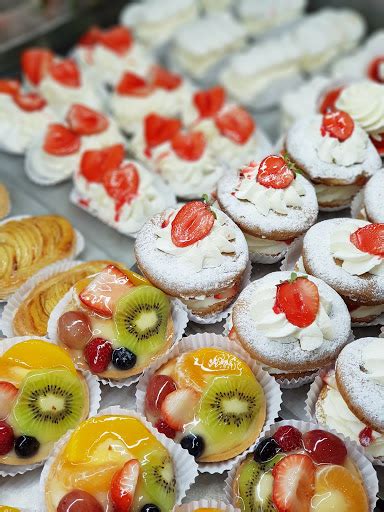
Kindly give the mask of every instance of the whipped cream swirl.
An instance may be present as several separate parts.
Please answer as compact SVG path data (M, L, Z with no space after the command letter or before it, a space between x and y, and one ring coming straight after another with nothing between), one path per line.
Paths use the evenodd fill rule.
M365 369L369 378L378 382L379 384L384 385L384 339L376 339L363 348L362 353L362 361Z
M41 138L27 150L25 162L25 170L29 178L34 182L44 185L52 185L64 181L72 176L76 172L79 167L81 154L80 150L73 154L69 155L58 156L52 155L44 151Z
M231 228L226 224L222 213L215 209L217 217L209 234L202 239L186 247L178 247L174 245L171 235L172 223L178 211L177 209L170 216L168 225L164 228L160 227L156 230L157 237L156 246L158 250L182 259L197 272L209 268L215 268L220 266L228 256L235 253L235 234Z
M303 351L311 351L318 348L327 340L332 339L333 331L332 324L329 315L331 308L331 303L320 294L319 310L315 319L312 324L304 328L297 327L289 322L284 313L275 313L273 310L276 298L276 286L267 285L261 288L258 288L257 293L253 298L250 305L251 315L258 329L269 338L276 339L283 343L291 343L293 338L298 340Z
M331 163L342 166L350 166L355 164L364 162L366 158L369 139L368 135L362 128L355 124L352 135L344 141L339 141L338 139L327 134L324 136L317 137L316 144L316 149L319 159L327 163Z
M117 144L121 144L126 145L125 139L121 133L114 120L108 119L109 124L107 128L102 132L92 135L86 135L82 136L82 148L81 146L82 151L93 149L101 149L113 145Z
M335 227L330 239L330 247L333 258L342 262L342 269L350 274L359 276L368 273L378 276L384 276L384 258L359 250L350 240L350 235L360 228L370 224L370 223L362 220L352 219L341 223Z

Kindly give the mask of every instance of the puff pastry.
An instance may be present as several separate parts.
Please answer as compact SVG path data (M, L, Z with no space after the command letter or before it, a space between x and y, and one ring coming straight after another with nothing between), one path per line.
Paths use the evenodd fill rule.
M0 299L6 299L31 276L42 268L56 261L73 256L76 245L76 234L71 224L64 217L53 215L29 217L16 220L10 220L0 226Z
M10 200L8 191L6 187L1 183L0 184L0 219L4 218L9 213L10 209Z

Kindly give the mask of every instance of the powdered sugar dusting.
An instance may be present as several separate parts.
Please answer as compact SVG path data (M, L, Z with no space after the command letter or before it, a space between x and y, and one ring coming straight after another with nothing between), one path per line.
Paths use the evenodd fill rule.
M366 212L369 218L373 222L380 223L384 223L384 207L383 209L384 201L384 169L382 169L374 175L368 182L364 189L363 195Z

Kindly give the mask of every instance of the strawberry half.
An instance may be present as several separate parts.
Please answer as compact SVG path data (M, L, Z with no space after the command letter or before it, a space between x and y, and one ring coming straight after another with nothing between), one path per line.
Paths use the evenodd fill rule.
M178 132L172 139L171 144L172 148L178 157L181 159L189 161L195 161L200 159L204 152L206 145L205 137L203 133L198 131L188 133Z
M340 95L343 89L343 87L339 87L328 91L324 95L320 102L319 111L323 115L329 112L332 112L336 110L336 105L335 107L336 102Z
M172 222L171 231L171 236L173 244L178 247L183 247L188 246L206 237L210 232L213 226L215 220L215 216L208 205L201 201L193 201L184 205L178 212Z
M310 457L303 454L293 454L283 458L273 467L272 474L274 478L273 483L272 497L273 503L279 512L309 512L311 508L311 501L315 491L315 466Z
M0 381L0 419L4 419L7 418L12 409L13 403L17 396L18 390L14 385L6 381Z
M367 75L370 79L379 83L383 83L384 81L384 56L380 56L380 57L375 58L369 65L367 69Z
M66 126L59 124L50 124L44 139L43 148L46 153L57 156L65 156L76 153L80 149L81 143L80 137Z
M132 35L128 28L120 26L115 26L100 32L98 36L98 42L102 45L106 47L110 50L120 55L122 55L128 51L131 47L133 43Z
M88 342L84 349L84 357L88 365L91 372L96 374L103 373L108 367L111 361L113 349L112 345L109 341L102 338L95 338Z
M18 93L13 96L14 102L23 110L27 112L33 112L41 110L47 105L46 101L43 97L36 93L32 92L23 94Z
M225 109L217 114L215 120L216 125L222 135L228 138L237 144L241 145L246 143L252 135L255 129L255 122L247 111L240 107L235 106L229 109Z
M316 284L311 281L306 277L298 277L293 273L291 279L277 285L277 289L275 303L273 310L276 314L283 313L291 324L301 328L307 327L312 324L316 317L319 309L319 293Z
M108 119L102 114L86 106L79 104L73 104L67 114L66 119L72 130L79 135L92 135L100 133L106 130L109 125Z
M295 177L294 172L288 167L286 162L283 157L279 156L271 155L261 161L257 175L257 182L258 182L265 187L269 188L282 189L287 188L291 184Z
M363 252L367 253L384 258L384 223L379 224L369 224L360 228L354 232L350 236L350 240L356 248Z
M41 48L29 48L22 53L21 58L21 66L23 73L27 78L30 83L36 86L38 85L44 77L48 73L53 61L54 55L49 49Z
M224 105L226 97L224 88L217 86L210 89L204 91L200 91L194 94L193 99L194 106L195 106L199 113L199 118L206 118L213 117L221 110Z
M132 459L124 464L123 468L117 471L112 478L110 486L110 498L113 504L114 510L116 512L129 512L132 507L136 487L140 472L140 466L139 461L135 459Z
M73 59L64 59L52 63L49 70L51 75L53 79L65 86L74 88L81 86L81 78L79 69L76 63Z
M0 79L0 94L6 94L12 96L13 96L19 93L21 85L19 81L18 80L6 79Z
M161 416L168 426L177 431L183 430L183 426L192 421L194 414L194 408L200 397L198 393L193 388L181 388L183 389L178 389L167 395L161 405Z
M354 122L351 116L347 113L343 111L335 111L326 113L323 117L321 128L321 132L322 136L328 135L333 138L337 138L340 142L344 141L349 138L352 134L354 130Z
M117 85L116 90L118 94L125 95L130 95L144 97L149 95L153 90L153 86L147 83L145 79L134 73L130 72L125 72Z
M117 144L100 150L91 150L85 151L82 157L80 165L80 172L88 181L101 183L105 173L111 170L116 169L120 166L124 158L124 146L121 144Z
M180 75L172 73L166 69L158 65L154 65L151 69L150 73L150 77L149 81L155 86L167 90L173 90L179 87L182 83L182 79Z
M111 318L116 304L118 300L127 290L133 286L127 275L114 265L108 265L102 272L98 273L88 285L80 292L79 297L81 303L94 312L105 318Z
M121 167L106 172L103 177L103 184L109 196L115 200L116 220L118 220L118 215L124 204L128 204L137 196L140 180L139 174L136 166L132 163L129 163Z
M146 116L144 120L144 134L147 147L147 151L172 139L178 132L181 128L181 124L180 120L164 117L154 113L151 113Z
M78 42L78 46L90 47L90 48L94 46L98 43L100 38L101 32L100 28L97 26L92 26L81 36Z

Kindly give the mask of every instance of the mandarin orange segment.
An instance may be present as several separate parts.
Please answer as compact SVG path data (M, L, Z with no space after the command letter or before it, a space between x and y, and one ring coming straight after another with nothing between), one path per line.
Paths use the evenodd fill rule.
M94 494L101 492L108 492L112 478L115 472L122 467L123 464L115 463L109 463L105 465L95 466L91 466L88 464L69 464L67 463L61 467L60 475L61 475L62 482L66 489L79 489Z
M180 386L189 386L201 391L204 389L212 377L225 376L253 376L252 372L246 363L233 354L229 352L216 348L204 348L194 351L185 353L177 360L174 372L174 377Z
M315 493L312 502L311 510L319 512L368 512L369 508L366 493L363 485L360 479L355 476L343 466L333 465L326 465L318 470L316 474L315 487Z

